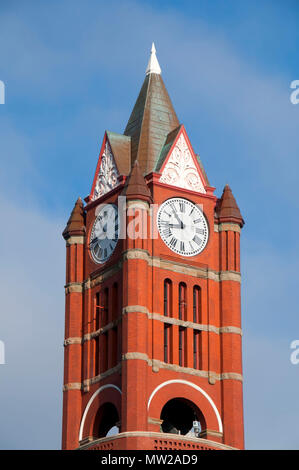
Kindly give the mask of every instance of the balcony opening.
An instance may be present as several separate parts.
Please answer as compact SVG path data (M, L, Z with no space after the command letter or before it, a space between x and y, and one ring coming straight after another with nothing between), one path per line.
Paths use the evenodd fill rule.
M202 415L198 408L189 400L182 398L175 398L167 402L163 407L160 418L162 421L161 428L164 433L178 434L193 437L199 437L203 424L204 424Z
M111 403L106 403L100 407L98 411L95 419L93 435L95 439L112 436L117 434L120 432L119 423L119 416L116 407Z

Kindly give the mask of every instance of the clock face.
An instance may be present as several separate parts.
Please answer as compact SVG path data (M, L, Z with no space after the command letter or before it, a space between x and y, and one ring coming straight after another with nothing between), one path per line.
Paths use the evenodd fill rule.
M165 201L158 210L157 219L157 224L160 235L165 244L173 251L183 256L189 257L197 255L204 249L207 243L209 234L208 224L205 217L199 207L186 199L180 198L172 198Z
M118 211L116 206L112 204L105 204L100 210L96 218L91 231L89 244L91 256L95 262L101 264L107 261L114 251L118 241L119 231L119 224Z

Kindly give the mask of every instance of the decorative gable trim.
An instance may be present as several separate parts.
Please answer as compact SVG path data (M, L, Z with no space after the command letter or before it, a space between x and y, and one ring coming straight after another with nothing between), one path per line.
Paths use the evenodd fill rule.
M206 184L204 176L183 125L182 125L165 159L160 171L161 175L159 182L178 187L206 194Z
M105 132L100 154L91 191L90 198L92 201L100 197L109 192L119 185L119 176L120 176L107 134L107 132Z

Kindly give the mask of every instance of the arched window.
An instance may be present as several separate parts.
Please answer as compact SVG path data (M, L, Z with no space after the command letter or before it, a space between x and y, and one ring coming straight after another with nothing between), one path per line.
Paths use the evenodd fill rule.
M182 282L179 285L179 319L182 320L187 320L187 291L186 284Z
M116 408L113 404L108 402L102 405L99 409L96 416L93 428L93 438L100 438L114 435L119 433L119 416Z
M165 279L164 282L164 315L167 316L172 316L172 283L170 279Z
M199 437L201 430L206 428L205 420L201 412L196 405L189 400L182 398L173 398L166 403L163 408L160 417L162 421L161 427L163 433L170 433L184 435L188 436Z
M201 290L199 286L194 286L193 291L193 322L196 323L202 323L201 300Z

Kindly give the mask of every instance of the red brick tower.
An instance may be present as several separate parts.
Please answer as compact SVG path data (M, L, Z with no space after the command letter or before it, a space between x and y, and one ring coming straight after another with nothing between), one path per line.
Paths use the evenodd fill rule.
M105 133L90 194L85 200L86 206L78 199L63 234L67 247L63 424L63 449L176 449L243 448L243 424L240 291L240 231L244 222L230 188L226 185L220 200L214 195L199 157L194 152L185 129L179 122L162 79L161 72L153 47L144 82L123 135L110 132Z

